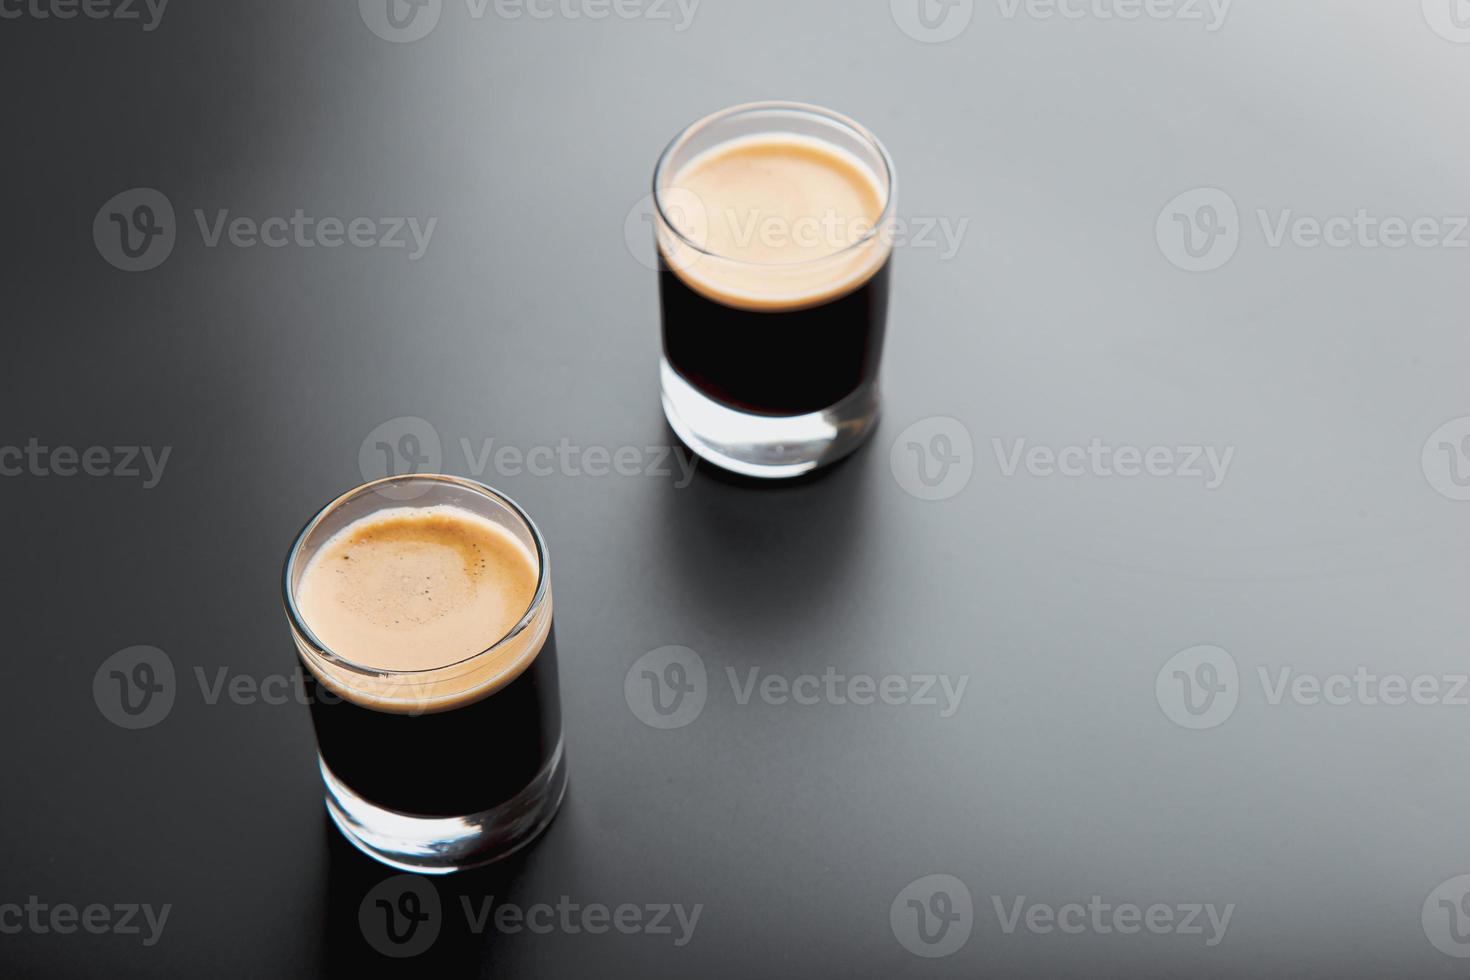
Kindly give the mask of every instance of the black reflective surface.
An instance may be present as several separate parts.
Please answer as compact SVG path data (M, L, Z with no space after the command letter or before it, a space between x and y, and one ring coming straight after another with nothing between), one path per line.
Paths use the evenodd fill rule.
M0 498L5 506L5 776L0 791L0 972L23 977L298 976L399 967L459 976L1450 977L1462 974L1466 858L1464 732L1467 446L1469 354L1456 215L1466 213L1464 93L1470 59L1445 6L1356 2L1233 5L1220 29L1186 18L1040 17L1025 4L959 4L971 23L946 44L915 39L889 4L704 0L692 18L531 16L443 0L432 32L408 44L376 37L354 3L169 4L158 22L39 17L10 3L0 24L5 180L0 238ZM386 910L427 914L428 897L374 892L389 877L338 840L323 813L309 712L277 678L295 671L277 581L289 539L319 502L391 466L443 469L501 486L534 515L552 551L570 796L539 846L491 872L434 884L440 930L416 957L384 957ZM818 479L767 489L679 468L657 404L658 300L645 198L655 156L673 133L710 110L757 98L802 98L854 115L882 136L898 163L912 243L900 250L884 364L885 421L869 448ZM1312 245L1311 227L1362 211L1375 220L1435 218L1416 245L1347 225L1348 246ZM150 187L173 209L174 247L155 269L124 273L121 228L145 260L167 218ZM118 930L126 904L171 909L156 940ZM56 932L50 908L107 907L104 931ZM1161 925L1128 933L1130 903ZM172 673L172 705L143 698ZM1202 908L1232 909L1222 937Z

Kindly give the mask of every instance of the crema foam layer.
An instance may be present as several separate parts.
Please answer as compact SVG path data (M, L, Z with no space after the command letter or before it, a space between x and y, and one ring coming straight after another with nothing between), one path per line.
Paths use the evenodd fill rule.
M503 649L486 654L512 631L532 607L539 580L537 560L512 533L495 522L465 509L444 506L388 508L363 518L338 531L312 556L295 591L296 606L304 623L329 652L368 671L353 671L303 648L303 656L319 680L343 698L386 710L443 710L486 696L518 676L535 659L550 625L549 596L542 615Z
M762 311L796 310L828 302L860 287L882 267L893 250L885 213L887 194L879 177L856 156L823 139L770 134L744 137L716 145L685 164L660 192L665 214L678 236L661 229L660 246L668 267L696 291L726 305Z

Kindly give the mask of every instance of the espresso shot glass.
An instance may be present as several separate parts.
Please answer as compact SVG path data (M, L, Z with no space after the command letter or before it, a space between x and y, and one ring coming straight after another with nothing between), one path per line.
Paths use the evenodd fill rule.
M836 461L858 448L874 429L879 415L879 370L887 324L897 183L893 162L880 140L854 120L815 105L765 101L731 108L702 119L681 132L663 152L653 177L663 345L661 384L664 413L675 434L699 456L720 467L749 477L779 479L799 476Z
M448 476L416 475L385 479L354 489L326 505L300 532L284 565L285 610L301 664L316 737L327 811L339 830L362 852L391 867L423 874L447 873L501 859L534 840L558 812L566 787L550 568L546 546L531 518L508 497L480 483Z

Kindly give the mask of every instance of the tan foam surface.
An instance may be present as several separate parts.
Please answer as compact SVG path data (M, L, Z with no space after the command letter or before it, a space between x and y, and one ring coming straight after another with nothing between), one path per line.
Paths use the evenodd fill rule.
M510 633L530 609L538 584L536 561L518 539L495 522L460 508L444 506L428 508L395 508L377 512L342 529L321 547L304 571L295 592L296 606L305 624L331 653L356 665L384 672L432 672L446 667L444 676L423 675L409 684L382 686L316 657L307 661L322 681L343 696L380 707L387 701L435 701L434 711L485 695L517 676L539 651L541 639L531 629L508 649L453 670L448 669L491 648Z
M815 305L852 291L876 273L891 252L891 244L878 226L884 218L885 194L878 177L855 156L819 139L774 134L746 137L720 144L694 158L673 176L663 194L674 229L709 255L698 255L667 235L660 238L669 265L693 288L715 300L734 306L775 310Z

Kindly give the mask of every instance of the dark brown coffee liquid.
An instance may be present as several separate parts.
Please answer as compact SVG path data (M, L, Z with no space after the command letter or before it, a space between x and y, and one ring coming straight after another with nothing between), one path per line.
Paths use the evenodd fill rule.
M553 624L539 653L518 677L485 698L443 712L420 714L382 711L339 698L305 670L305 680L321 757L331 772L353 792L380 807L419 817L465 816L498 807L521 792L553 758L561 730L556 643Z
M691 288L660 256L660 289L665 357L675 372L708 397L745 412L774 416L799 415L828 409L874 378L881 360L888 311L891 256L869 280L850 293L817 306L791 311L759 311L729 307Z

